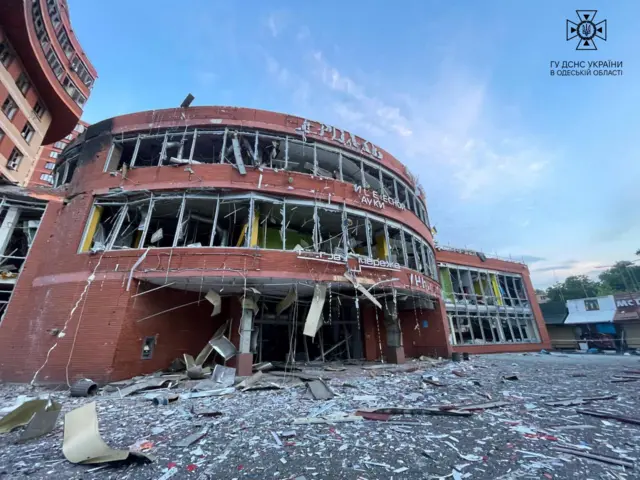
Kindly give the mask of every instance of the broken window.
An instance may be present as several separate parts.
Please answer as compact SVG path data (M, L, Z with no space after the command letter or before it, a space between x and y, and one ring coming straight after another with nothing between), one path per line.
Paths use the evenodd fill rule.
M185 205L183 215L180 223L179 238L176 246L181 247L208 247L211 241L214 228L215 213L217 204L217 199L209 197L191 197L187 196L185 200Z
M404 248L404 241L402 235L402 233L400 229L389 224L387 224L387 235L389 246L389 261L398 263L403 266L407 266L405 261Z
M257 245L261 248L283 250L283 233L284 235L283 223L284 203L273 200L269 202L257 199L254 202L254 209L255 213L258 217L257 227L258 231L257 238Z
M251 206L251 201L247 198L221 198L217 222L217 226L226 232L227 244L222 246L236 247L257 246L258 230L253 228L257 223L254 216L254 220L251 225L249 221Z
M501 296L503 297L504 305L514 307L523 305L525 299L520 298L516 285L514 282L514 277L510 275L497 275L498 279L498 284Z
M374 167L370 165L363 161L363 168L365 187L382 193L382 185L380 181L380 171L379 167Z
M140 248L145 227L149 208L149 200L143 200L119 205L109 204L96 204L92 209L80 249L81 252L90 251L98 251L118 249Z
M385 234L385 223L373 218L368 218L370 229L371 254L372 258L388 261L389 250Z
M194 140L190 140L186 145L185 150L187 157L191 159L191 163L200 164L207 163L205 164L220 163L224 140L224 131L206 131L196 130L194 133Z
M303 142L289 138L288 143L288 151L287 170L307 174L313 174L315 170L315 157L314 152L317 153L315 143L311 142Z
M367 218L351 214L347 214L346 226L348 247L349 253L360 254L358 255L368 256L367 230L366 227L366 219Z
M518 343L539 341L532 314L517 314L477 312L459 310L447 312L454 344Z
M413 237L414 251L416 256L417 266L416 270L428 276L432 276L430 273L430 269L428 265L427 257L423 242L417 237Z
M5 205L0 210L0 279L5 280L14 279L24 263L29 249L32 244L44 210L44 206L39 206L34 202L18 202L14 200L5 199L1 202Z
M345 182L354 184L358 185L362 185L362 179L361 162L360 160L356 160L342 153L342 180Z
M405 248L406 259L407 261L406 266L411 269L418 270L418 256L414 248L413 236L407 232L403 232L403 237Z
M342 226L343 222L343 215L341 211L319 207L317 208L318 228L318 251L333 254L345 255L344 243L343 240L344 238ZM365 240L365 249L366 247L366 238Z
M383 194L385 194L391 198L396 198L396 195L394 178L383 170L382 173L382 178L383 182L382 184L383 190Z
M437 281L438 279L438 270L437 268L435 254L432 247L426 243L424 243L424 247L427 255L428 266L430 271L430 276Z
M179 241L178 230L178 223L181 215L183 204L183 198L170 198L156 197L153 201L147 234L144 239L143 247L172 247Z
M285 232L285 250L293 250L298 247L308 251L314 251L314 218L315 208L311 205L302 205L285 202L285 219L286 223ZM330 237L327 231L326 239Z
M336 152L321 148L319 143L316 151L317 165L317 175L328 178L339 179L340 177L340 154Z
M407 193L407 190L404 184L400 182L396 182L397 190L398 201L403 204L405 205L405 207L409 208Z
M503 337L505 342L509 343L514 342L515 337L510 323L508 317L506 313L499 313L498 316L499 324L503 333Z
M285 138L272 135L267 133L257 132L257 140L258 138L257 158L258 164L265 167L276 169L283 169L285 166L285 152L286 142Z

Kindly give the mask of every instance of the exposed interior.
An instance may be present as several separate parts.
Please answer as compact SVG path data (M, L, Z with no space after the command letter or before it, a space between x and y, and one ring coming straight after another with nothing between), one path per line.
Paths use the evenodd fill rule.
M538 330L524 286L522 275L516 274L447 265L440 265L440 281L450 323L453 343L461 344L510 343L519 342L540 342Z
M114 136L104 167L104 172L114 172L134 168L227 163L235 166L241 174L246 173L246 169L252 167L279 169L339 180L362 186L396 200L417 215L425 224L429 224L425 204L418 196L419 190L413 188L391 171L377 163L350 152L336 149L322 143L293 136L281 135L266 131L248 131L225 129L188 128L184 128ZM56 169L56 187L71 181L76 159L66 158L68 153L64 151Z
M0 320L4 314L11 297L16 282L34 240L46 207L46 203L33 200L20 199L3 194L0 201Z
M428 243L408 228L387 219L357 210L352 210L340 205L287 198L269 197L252 193L242 194L206 194L199 192L192 194L116 194L97 199L88 220L80 251L98 251L143 248L182 247L249 247L316 252L343 255L348 254L383 260L418 271L432 278L437 278L434 253Z

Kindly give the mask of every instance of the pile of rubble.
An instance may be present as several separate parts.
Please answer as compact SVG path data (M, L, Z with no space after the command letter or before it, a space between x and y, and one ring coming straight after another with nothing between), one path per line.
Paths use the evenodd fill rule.
M257 364L251 377L237 378L233 369L216 364L211 372L204 369L151 375L99 387L89 380L78 382L70 391L35 389L26 386L6 385L0 386L0 449L0 478L114 478L141 479L196 478L281 478L285 479L342 478L364 479L387 478L635 478L634 466L640 447L640 418L633 416L639 402L635 381L640 380L637 357L510 355L475 357L463 362L422 360L400 365L358 363L289 365Z

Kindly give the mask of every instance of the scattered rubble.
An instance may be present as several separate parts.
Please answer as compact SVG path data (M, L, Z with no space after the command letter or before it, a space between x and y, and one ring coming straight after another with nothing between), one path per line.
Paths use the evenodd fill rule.
M474 356L467 362L412 361L403 366L380 364L295 364L295 369L275 363L256 365L252 377L235 377L235 371L218 365L202 380L189 379L184 369L172 375L156 374L100 387L93 397L69 397L69 391L10 385L0 385L1 436L0 478L119 478L123 479L232 478L316 479L325 478L368 479L456 478L495 479L540 478L635 478L635 464L640 453L640 432L633 416L639 404L633 383L611 383L612 376L638 367L636 357L509 355ZM576 406L591 403L606 406L606 410L576 410ZM502 379L517 370L519 381L505 383Z

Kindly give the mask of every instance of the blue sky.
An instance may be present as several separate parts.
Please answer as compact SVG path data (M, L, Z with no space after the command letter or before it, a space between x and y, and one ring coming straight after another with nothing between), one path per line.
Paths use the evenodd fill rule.
M232 105L287 112L343 127L380 145L405 163L418 175L427 193L430 216L438 231L437 242L528 260L535 287L544 287L571 274L594 274L618 259L632 259L640 244L640 83L638 61L640 2L599 2L587 4L564 1L521 2L507 1L438 1L312 2L246 1L241 3L205 1L69 1L73 29L100 74L82 117L89 122L140 110L176 107L190 91L196 98L194 105ZM608 41L598 41L598 51L575 51L575 42L565 42L565 19L574 19L579 8L599 9L596 20L608 19ZM550 77L549 61L623 60L623 77Z

